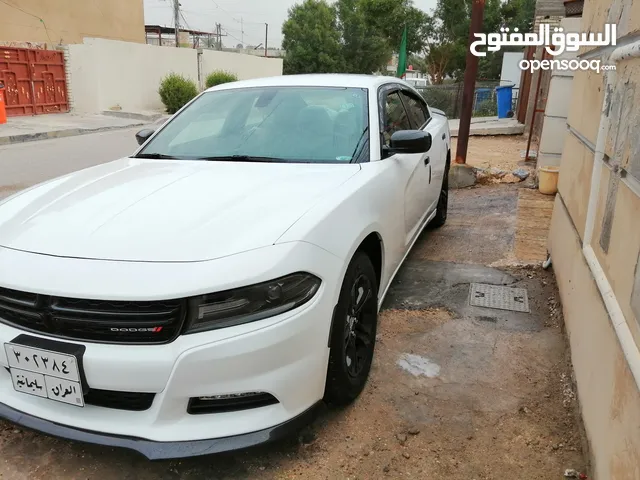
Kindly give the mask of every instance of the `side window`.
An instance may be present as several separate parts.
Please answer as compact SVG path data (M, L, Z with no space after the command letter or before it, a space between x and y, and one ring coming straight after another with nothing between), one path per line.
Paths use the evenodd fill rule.
M384 117L385 121L383 131L384 142L387 147L390 143L391 136L397 131L402 130L411 130L411 124L408 116L398 92L395 92L387 95L384 106Z
M408 93L402 92L402 97L407 107L410 116L414 124L415 128L420 128L424 126L427 121L430 117L427 107L424 103Z

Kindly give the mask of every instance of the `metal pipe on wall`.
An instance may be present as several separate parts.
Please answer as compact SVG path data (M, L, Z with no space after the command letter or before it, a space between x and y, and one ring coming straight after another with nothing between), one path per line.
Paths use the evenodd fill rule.
M602 171L605 166L605 153L606 139L610 125L609 115L610 111L610 104L616 78L616 70L605 70L604 74L605 78L605 90L595 150L593 167L589 194L583 243L583 254L602 297L611 322L630 370L639 389L640 387L640 350L634 339L626 319L611 285L591 245L600 190ZM640 39L635 42L616 48L609 57L609 61L614 64L627 59L640 57Z

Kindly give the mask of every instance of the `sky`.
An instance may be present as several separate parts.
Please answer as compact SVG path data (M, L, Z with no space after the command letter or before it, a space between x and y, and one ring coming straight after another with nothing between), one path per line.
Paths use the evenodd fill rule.
M289 8L303 0L180 0L181 9L186 20L186 28L214 32L216 23L221 23L223 31L227 36L223 38L223 44L228 47L234 47L244 39L244 44L256 46L265 40L265 23L269 23L269 31L268 42L269 46L280 47L282 39L281 27L287 17ZM172 0L144 0L146 24L173 26ZM436 0L414 0L414 5L428 13L436 6Z

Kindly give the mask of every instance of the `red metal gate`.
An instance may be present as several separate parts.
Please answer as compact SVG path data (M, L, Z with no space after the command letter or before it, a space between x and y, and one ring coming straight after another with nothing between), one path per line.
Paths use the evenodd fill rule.
M4 94L7 116L28 115L65 112L69 111L63 53L61 51L37 50L8 47L0 47L0 80L4 80L5 86Z

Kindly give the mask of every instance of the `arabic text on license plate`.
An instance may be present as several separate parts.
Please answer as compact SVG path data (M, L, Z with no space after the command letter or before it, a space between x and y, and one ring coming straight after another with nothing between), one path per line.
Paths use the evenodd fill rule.
M77 360L74 356L51 351L34 348L16 344L6 343L5 348L14 387L16 391L75 405L84 406L83 393Z

